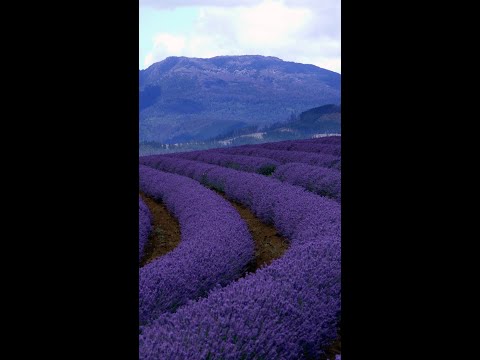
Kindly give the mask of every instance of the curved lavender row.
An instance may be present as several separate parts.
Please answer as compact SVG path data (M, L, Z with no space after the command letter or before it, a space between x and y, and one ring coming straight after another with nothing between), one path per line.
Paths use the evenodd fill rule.
M295 142L293 141L300 142L307 142L323 144L333 144L340 145L341 143L341 135L331 135L327 136L317 137L295 140L287 140L282 142L290 141Z
M205 151L196 151L172 154L171 156L178 157L184 159L198 161L232 168L243 171L260 173L266 175L271 174L280 163L279 162L268 158L248 156L224 154L217 151L217 148Z
M162 313L175 310L189 300L203 296L217 284L225 285L243 274L254 255L254 244L246 225L234 208L220 196L191 179L178 175L165 173L141 165L139 169L140 189L155 199L163 202L169 211L178 219L181 230L181 242L174 250L150 263L140 269L139 296L139 312L141 324L147 324Z
M308 190L321 196L325 196L333 198L339 201L341 200L341 174L338 170L326 168L299 163L287 163L277 167L272 177L284 182L300 186Z
M260 147L267 149L276 150L295 151L308 152L315 153L328 154L336 156L341 156L341 148L339 144L328 144L320 142L316 139L310 139L307 141L300 140L288 141L276 142L261 144Z
M321 196L325 196L333 198L337 200L341 200L341 176L339 170L299 163L288 163L281 165L277 165L276 169L272 176L280 181L303 187L307 190L317 194ZM190 160L209 163L215 163L216 155L220 155L216 149L205 151L199 151L173 154L168 156ZM249 156L241 156L247 159L255 159L255 157ZM243 168L237 170L246 171ZM198 177L196 179L200 181L202 179ZM228 154L224 154L228 158ZM222 164L217 165L224 166Z
M275 142L271 142L267 144L280 144L301 143L307 143L324 144L337 145L337 146L341 144L341 136L324 136L322 137L314 137L301 139L289 140L284 140ZM262 145L266 144L268 143L262 143L264 144L259 144L257 145Z
M190 177L203 184L224 192L228 198L241 203L250 209L261 221L273 224L280 233L289 238L294 230L291 224L299 222L292 220L302 216L305 211L302 202L311 201L321 201L322 207L330 206L340 210L338 202L334 200L318 196L308 192L301 187L281 182L281 181L257 174L240 171L195 161L182 159L161 155L139 157L140 164L156 169ZM282 210L274 219L274 208ZM317 210L313 210L319 218L323 219L323 212L319 214ZM330 229L330 224L328 218L323 226ZM334 223L334 229L338 225Z
M141 198L139 196L139 260L141 259L144 253L144 248L148 240L149 235L152 227L151 222L151 215L150 211Z
M327 136L314 139L311 140L316 140L320 143L329 144L341 144L341 137L340 135L337 135L333 136Z
M251 156L266 157L277 161L282 164L294 162L330 168L340 169L341 161L340 157L327 154L321 154L305 152L294 151L272 150L248 145L246 146L233 147L224 149L215 149L220 152L227 154L234 154Z
M301 188L259 175L186 160L158 156L139 159L153 166L200 178L205 184L212 184L224 190L227 196L247 206L263 221L273 223L277 230L291 241L291 245L282 258L276 260L270 265L223 288L212 290L208 297L182 307L174 314L164 314L149 326L143 328L140 337L140 359L147 359L290 359L301 359L305 356L318 357L326 345L335 338L340 305L340 208L337 202L307 192Z
M282 262L278 261L273 264L222 289L213 291L204 299L181 308L174 314L162 316L150 326L144 328L140 337L140 359L233 359L290 359L319 358L330 341L336 337L335 325L340 307L340 249L339 240L324 237L316 239L325 243L320 247L312 242L289 253Z

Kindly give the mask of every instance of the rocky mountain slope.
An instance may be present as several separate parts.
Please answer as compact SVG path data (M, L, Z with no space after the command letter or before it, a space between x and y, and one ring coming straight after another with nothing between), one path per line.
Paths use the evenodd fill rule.
M305 110L327 104L340 104L340 74L311 65L283 61L274 57L254 56L221 56L207 59L180 57L170 57L139 72L140 120L140 141L154 141L166 143L186 142L196 140L206 140L228 132L250 126L267 126L290 117L292 113L299 114Z

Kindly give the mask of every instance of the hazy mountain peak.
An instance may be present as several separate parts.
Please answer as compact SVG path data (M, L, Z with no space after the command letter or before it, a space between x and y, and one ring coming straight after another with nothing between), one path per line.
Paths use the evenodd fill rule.
M175 71L184 68L194 68L206 70L223 70L229 72L237 70L253 70L257 71L266 70L277 70L282 72L293 73L336 73L311 64L305 64L287 61L272 56L252 55L227 55L223 56L217 56L210 58L200 58L180 56L171 56L159 62L153 64L148 68L140 72L155 72L157 75L162 73L166 74L171 71Z

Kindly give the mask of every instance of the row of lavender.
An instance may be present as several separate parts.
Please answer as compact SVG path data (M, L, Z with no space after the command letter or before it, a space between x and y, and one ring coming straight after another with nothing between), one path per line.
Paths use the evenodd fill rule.
M225 192L228 197L250 208L262 221L273 224L279 232L290 240L291 246L284 256L271 264L225 287L213 290L207 297L180 308L173 314L163 314L152 324L141 329L140 342L140 359L297 359L320 356L325 346L335 337L340 308L340 208L337 202L310 193L299 187L290 185L268 177L193 161L158 156L141 158L141 163L163 170L191 177Z
M145 166L140 166L139 171L140 190L157 201L161 201L178 220L181 228L181 242L174 250L140 268L139 295L139 315L141 324L147 324L164 312L174 311L189 300L203 296L216 285L225 285L243 275L254 255L254 244L246 225L232 205L217 194L193 180L186 177L162 172Z
M139 261L143 257L145 245L147 244L149 235L151 231L152 226L151 225L151 214L148 208L139 196Z
M328 154L336 156L341 156L340 137L333 137L338 138L337 142L333 142L325 143L323 138L303 140L293 140L267 143L253 146L258 146L262 148L276 150L293 151L297 151L313 153L317 153Z
M214 149L221 153L235 155L239 155L259 157L269 158L283 164L295 162L298 163L304 163L309 165L318 166L340 170L341 166L341 157L328 154L321 154L297 151L274 150L262 148L258 146L248 145L249 146L244 146Z
M264 158L251 156L244 156L224 154L211 150L209 151L198 151L174 154L170 155L172 157L204 162L221 166L235 168L242 171L254 172L266 175L270 174L281 181L300 186L307 190L319 195L328 197L341 201L341 180L340 171L333 169L300 163L287 163L282 165L275 161Z
M272 176L280 181L303 187L307 190L319 195L329 197L339 201L341 200L341 173L337 170L314 166L301 163L289 163L278 166Z
M301 140L301 141L308 142L316 143L329 144L333 144L340 145L341 143L341 135L334 135L332 136L326 136L314 138L306 139Z
M301 142L309 142L313 144L324 144L337 145L337 146L341 145L341 137L340 135L337 135L333 136L326 136L313 138L309 138L296 140L288 140L277 142L278 143L282 143Z
M184 159L204 162L221 166L228 167L243 171L261 173L259 174L270 175L280 163L278 161L271 159L262 157L258 157L224 154L214 150L200 151L196 151L172 154L168 156L171 156Z
M254 172L265 175L270 175L282 181L295 185L301 186L310 191L322 196L326 196L340 201L341 197L340 191L341 187L340 182L340 171L336 169L322 167L303 163L289 162L282 164L278 161L263 157L244 155L236 155L221 153L217 148L205 151L197 151L173 154L168 156L172 157L203 162L250 172ZM316 158L329 158L330 156L316 154Z

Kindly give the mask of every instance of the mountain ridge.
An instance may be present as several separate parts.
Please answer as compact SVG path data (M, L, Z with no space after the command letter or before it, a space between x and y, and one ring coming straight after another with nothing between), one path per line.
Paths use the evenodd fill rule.
M205 140L219 135L228 131L253 125L267 126L287 118L293 113L298 113L317 106L340 103L340 74L313 65L284 61L276 57L269 57L258 55L243 55L239 56L219 56L208 58L169 57L143 70L139 70L140 122L140 141L158 141L166 143Z

